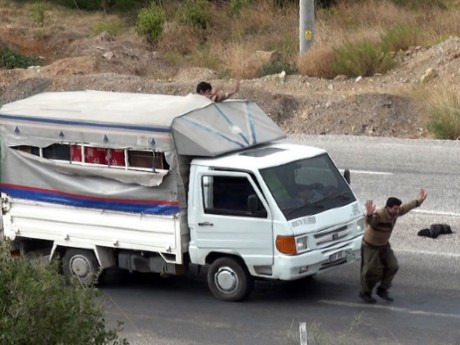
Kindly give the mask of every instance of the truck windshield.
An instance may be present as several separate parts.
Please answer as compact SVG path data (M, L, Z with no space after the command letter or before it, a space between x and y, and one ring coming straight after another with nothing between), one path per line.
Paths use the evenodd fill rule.
M288 220L321 212L346 205L356 200L348 184L327 154L323 154L318 156L260 170L262 176L279 207Z

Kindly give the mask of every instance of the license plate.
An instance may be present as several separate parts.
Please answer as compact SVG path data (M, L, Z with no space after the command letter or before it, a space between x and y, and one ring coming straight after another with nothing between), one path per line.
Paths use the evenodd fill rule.
M344 259L346 259L349 255L349 251L347 250L343 250L345 251L340 251L336 253L330 255L329 258L329 262L333 262L338 261Z

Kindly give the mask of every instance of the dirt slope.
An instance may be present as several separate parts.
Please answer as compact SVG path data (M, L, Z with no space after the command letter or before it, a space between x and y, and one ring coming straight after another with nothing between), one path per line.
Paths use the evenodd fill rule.
M414 138L429 137L426 127L426 115L421 103L405 96L406 92L423 85L430 88L441 88L447 86L460 90L460 38L452 37L441 43L428 49L415 48L400 54L401 65L389 74L365 78L328 80L296 75L274 75L256 79L242 81L239 97L255 100L265 111L287 131L291 133L324 134L339 134L406 137ZM183 70L168 79L158 79L158 75L166 75L174 73L162 57L136 38L115 39L106 33L89 39L84 35L70 34L64 30L56 30L40 40L34 40L26 27L15 28L3 20L0 24L0 48L9 47L30 53L41 54L44 58L44 66L26 69L0 70L0 105L44 91L80 90L87 89L184 95L193 91L198 81L205 80L222 85L223 89L232 87L234 80L218 80L214 71L201 68ZM428 78L423 76L431 69L431 74Z

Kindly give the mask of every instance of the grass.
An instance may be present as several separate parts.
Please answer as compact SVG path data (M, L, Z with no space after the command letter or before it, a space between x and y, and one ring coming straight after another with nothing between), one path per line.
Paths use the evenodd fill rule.
M428 128L433 135L438 139L460 140L460 96L447 88L443 90L432 91L426 101L429 115Z

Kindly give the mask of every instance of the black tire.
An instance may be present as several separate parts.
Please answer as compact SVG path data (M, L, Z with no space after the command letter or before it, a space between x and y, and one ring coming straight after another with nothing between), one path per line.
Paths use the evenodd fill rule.
M89 250L69 248L65 252L62 261L62 268L64 276L69 280L76 279L83 285L81 286L89 287L97 283L97 281L100 271L99 264L93 251Z
M209 288L216 298L225 301L240 301L246 299L252 291L254 284L253 278L249 273L246 267L238 260L227 257L223 257L214 261L209 268L207 278Z

